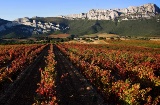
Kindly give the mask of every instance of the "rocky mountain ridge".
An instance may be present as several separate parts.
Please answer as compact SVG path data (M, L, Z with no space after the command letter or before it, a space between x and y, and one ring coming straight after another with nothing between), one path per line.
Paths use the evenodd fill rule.
M63 15L59 16L59 17L72 20L77 19L81 19L98 20L116 20L114 19L126 20L133 19L131 20L145 18L149 19L160 13L160 9L157 5L150 3L146 4L145 4L141 6L131 6L127 8L121 9L93 9L88 12L89 13L73 14L65 16Z
M50 22L46 22L38 21L35 19L30 18L26 17L22 18L19 18L13 21L9 21L1 19L0 20L0 37L3 36L5 35L3 34L7 34L11 31L9 30L16 31L16 33L15 33L16 35L19 29L22 32L20 33L31 35L37 34L35 35L42 34L58 31L61 31L69 29L69 27L61 25L62 24L58 24Z
M47 33L52 31L65 30L69 28L70 27L65 27L60 24L59 24L48 22L37 21L36 19L31 19L27 17L23 17L25 18L19 18L15 20L14 21L14 22L25 25L29 26L34 27L33 33L37 34L40 33Z

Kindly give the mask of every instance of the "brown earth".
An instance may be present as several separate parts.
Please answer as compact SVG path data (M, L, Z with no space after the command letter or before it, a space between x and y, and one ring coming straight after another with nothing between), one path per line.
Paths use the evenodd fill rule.
M66 38L70 36L70 34L58 34L56 35L50 35L47 37L52 38Z

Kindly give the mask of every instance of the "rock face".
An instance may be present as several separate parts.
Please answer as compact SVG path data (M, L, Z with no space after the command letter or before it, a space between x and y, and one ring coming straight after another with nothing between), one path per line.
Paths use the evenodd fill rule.
M52 22L47 23L35 20L30 19L27 17L23 17L25 18L19 18L14 21L14 22L18 22L17 23L29 26L34 27L33 35L34 34L43 33L47 33L51 31L64 30L70 28L68 27L64 27L59 24L51 23Z
M122 20L135 19L144 18L148 18L148 19L160 13L160 11L159 7L158 7L154 4L148 3L150 4L145 4L141 6L135 7L137 6L131 6L127 8L121 9L93 9L91 10L87 13L75 14L64 16L59 16L59 17L73 20L74 19L81 19L98 20L113 20L117 18L121 19Z
M13 21L8 21L4 23L4 22L2 21L5 21L1 19L0 22L1 23L3 22L3 23L4 24L0 24L0 32L3 31L4 31L15 26L22 25L27 26L31 26L29 27L23 27L23 30L27 30L25 31L33 34L37 34L48 33L52 31L65 30L66 30L70 27L66 27L59 25L61 24L50 23L52 22L47 23L39 21L34 20L27 17L23 17L25 18L19 18Z

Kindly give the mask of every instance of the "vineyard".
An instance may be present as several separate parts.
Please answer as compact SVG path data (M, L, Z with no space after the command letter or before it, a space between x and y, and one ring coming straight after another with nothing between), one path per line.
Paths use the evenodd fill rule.
M117 103L140 104L158 104L160 97L160 71L159 73L160 67L160 54L159 49L151 49L136 47L110 46L99 45L67 44L61 44L57 46L61 49L61 51L68 56L73 63L79 68L80 68L82 74L84 74L87 79L94 85L105 98L109 103L115 102Z
M130 105L156 105L160 104L160 48L152 48L140 46L133 46L121 44L109 44L105 45L99 44L96 45L90 44L58 43L60 44L43 44L21 45L10 45L0 46L0 104L5 105L13 105L17 104L26 105L90 105L119 105L123 104Z

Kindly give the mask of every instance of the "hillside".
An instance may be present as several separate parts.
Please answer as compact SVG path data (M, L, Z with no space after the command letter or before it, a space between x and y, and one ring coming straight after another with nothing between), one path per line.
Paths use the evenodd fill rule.
M35 18L31 19L33 18L23 17L25 18L19 18L13 21L8 21L1 19L0 20L0 38L24 38L34 36L34 37L52 34L53 33L61 33L66 32L64 31L68 29L65 24L61 23L56 23L52 21L51 22L52 18L50 20L46 21L45 18L41 17L43 18L39 18L33 19Z
M31 30L33 30L33 28L32 27L20 24L17 23L13 21L9 21L1 19L0 20L0 38L23 38L30 37L32 35Z
M119 21L117 20L113 21L109 20L86 20L88 19L82 20L83 19L75 20L70 20L59 18L52 17L40 18L36 18L34 19L38 22L47 22L47 23L51 22L54 24L58 24L62 27L68 27L68 29L64 31L63 29L59 28L61 30L55 31L53 31L49 34L64 33L65 33L77 35L82 35L98 33L110 33L117 34L123 36L152 36L150 37L158 36L159 38L160 34L160 16L157 16L151 19L146 19L128 20ZM34 30L35 32L35 28L30 26L24 25L18 25L12 27L6 28L2 31L0 33L1 38L16 38L35 36L33 33ZM0 21L1 25L2 24L5 24L9 21ZM1 26L1 31L3 29L2 25ZM36 28L37 30L40 28ZM32 21L34 20L32 19L31 19ZM39 36L38 34L37 36Z
M30 29L34 29L33 28L28 26L22 25L16 25L18 26L14 26L10 28L7 28L4 32L3 30L0 34L1 38L24 38L31 37L32 36L32 32L31 34Z
M145 4L141 6L136 7L132 6L124 9L119 9L113 10L115 9L105 10L92 10L85 16L90 16L94 18L83 18L83 13L79 15L66 15L70 18L64 17L66 16L52 17L36 17L38 16L31 18L26 17L22 18L19 18L13 21L9 21L1 19L0 20L0 38L18 38L33 37L37 37L55 34L61 34L66 33L64 34L84 35L88 35L97 33L101 33L116 34L122 36L131 36L138 37L136 36L151 37L160 37L160 10L158 6L157 8L157 5L149 3L150 4ZM102 15L111 17L113 17L109 19L103 18L101 18Z
M94 21L96 20L69 20L68 25L70 27L70 31L69 29L68 33L73 34L79 35L90 34L101 32L102 33L111 33L120 35L129 36L160 36L160 25L159 21L160 17L159 18L147 19L136 20L132 20L117 22L119 21L102 20Z
M157 16L151 19L147 19L129 20L118 21L104 20L86 20L88 19L82 20L83 19L77 20L70 20L59 18L50 17L46 18L39 18L37 19L43 21L47 22L49 21L59 24L57 23L62 24L69 27L69 28L66 32L70 34L81 35L97 33L111 33L120 35L125 36L160 36L160 16Z
M7 23L8 21L0 18L0 26Z

